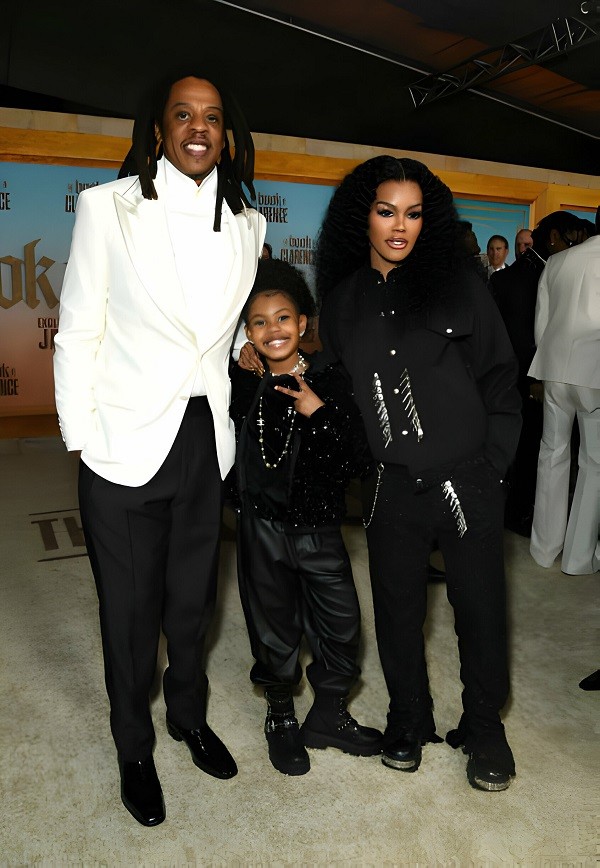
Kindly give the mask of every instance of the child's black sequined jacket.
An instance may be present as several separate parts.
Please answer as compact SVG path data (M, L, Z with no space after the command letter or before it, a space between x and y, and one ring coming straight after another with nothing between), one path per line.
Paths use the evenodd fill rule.
M254 510L263 518L281 522L286 530L298 532L339 525L345 513L345 490L350 479L365 475L372 463L360 414L352 398L349 378L339 365L326 364L320 353L305 357L311 364L303 378L325 404L307 418L288 409L292 401L272 388L276 383L296 389L294 378L273 377L267 373L259 380L254 374L235 365L231 367L232 395L230 414L235 424L237 443L236 462L237 504ZM263 454L273 457L273 465L285 446L293 416L293 428L287 451L276 467L266 468ZM264 425L258 426L259 403ZM261 429L264 440L262 452L258 439Z

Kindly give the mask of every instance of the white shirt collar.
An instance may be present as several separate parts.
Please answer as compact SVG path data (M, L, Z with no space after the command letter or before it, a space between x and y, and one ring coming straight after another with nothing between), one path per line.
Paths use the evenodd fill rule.
M184 201L192 198L197 200L201 198L212 199L213 207L216 195L218 175L216 165L207 177L203 179L200 185L179 170L167 158L163 157L157 162L157 174L162 171L162 178L165 184L169 199L177 201Z

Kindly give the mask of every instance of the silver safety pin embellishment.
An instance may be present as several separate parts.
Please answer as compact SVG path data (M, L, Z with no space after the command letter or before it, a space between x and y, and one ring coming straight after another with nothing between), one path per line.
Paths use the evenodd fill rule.
M381 382L378 373L375 372L372 385L373 393L373 399L375 403L379 423L384 440L384 447L386 448L392 440L392 433L387 409L383 395Z
M450 480L446 480L441 486L444 494L445 499L449 501L451 511L456 521L459 537L462 537L468 529L465 517L461 506L460 501Z
M417 436L418 442L422 440L424 434L414 400L412 393L409 373L405 367L400 383L400 388L401 396L404 408L410 423Z

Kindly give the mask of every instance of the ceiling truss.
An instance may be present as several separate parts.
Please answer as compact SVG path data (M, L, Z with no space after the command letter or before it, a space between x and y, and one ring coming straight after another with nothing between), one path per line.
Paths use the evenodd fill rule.
M556 20L542 29L500 47L493 48L478 54L442 73L430 74L410 85L409 89L415 108L472 88L530 66L541 65L573 49L600 41L600 23L589 24L574 17L563 17Z

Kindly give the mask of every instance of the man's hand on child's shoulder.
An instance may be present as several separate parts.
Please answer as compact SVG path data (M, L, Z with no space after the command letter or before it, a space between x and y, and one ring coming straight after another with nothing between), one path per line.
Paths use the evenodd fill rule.
M238 364L241 368L255 373L259 376L264 375L264 367L254 346L249 340L241 347Z

